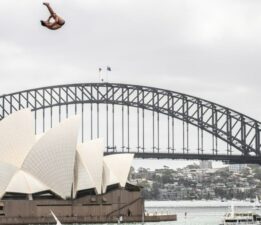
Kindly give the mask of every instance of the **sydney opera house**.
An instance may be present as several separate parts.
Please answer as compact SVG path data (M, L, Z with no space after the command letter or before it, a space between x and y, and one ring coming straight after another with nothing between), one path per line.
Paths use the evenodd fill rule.
M0 122L0 200L0 223L9 224L47 223L50 216L50 210L54 211L61 220L66 223L77 222L81 223L86 222L114 221L117 216L125 216L130 218L130 220L138 220L143 210L143 201L140 196L140 192L139 188L127 182L128 175L133 158L133 154L123 154L104 156L103 154L105 146L102 139L91 140L84 143L77 144L80 121L77 116L65 120L57 126L38 136L34 134L34 120L30 110L21 110L7 117Z

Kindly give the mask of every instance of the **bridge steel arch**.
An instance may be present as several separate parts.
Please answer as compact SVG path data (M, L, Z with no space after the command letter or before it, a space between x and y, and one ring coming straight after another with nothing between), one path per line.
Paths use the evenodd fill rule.
M135 152L136 157L145 158L172 158L226 160L233 163L256 163L261 164L260 122L248 116L224 106L193 96L168 90L151 87L127 84L109 83L80 83L76 84L59 85L26 90L0 96L0 120L13 112L25 108L31 108L32 111L43 110L43 117L45 117L44 110L48 108L66 106L71 105L84 104L88 103L93 104L102 104L123 105L129 107L136 107L141 109L148 110L175 118L196 127L202 131L208 132L216 138L225 141L230 148L227 149L227 153L222 155L218 154L217 148L212 154L205 154L199 151L198 154L189 154L189 152L175 153L173 149L169 148L167 153L161 153L159 148L147 153L142 149ZM238 155L231 155L231 146L239 151ZM111 153L107 145L107 154L114 153L115 148Z

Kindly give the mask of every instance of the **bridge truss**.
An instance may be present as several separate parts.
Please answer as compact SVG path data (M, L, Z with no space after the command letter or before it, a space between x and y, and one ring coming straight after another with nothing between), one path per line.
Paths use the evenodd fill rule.
M35 132L39 131L39 126L43 132L48 128L54 126L56 119L59 123L64 115L65 119L71 114L80 114L82 122L81 134L82 140L86 139L84 134L87 128L90 135L89 139L100 137L102 132L107 144L106 154L111 154L117 152L134 152L136 157L147 158L198 159L225 160L234 163L257 163L261 164L260 148L260 129L261 123L243 114L228 108L200 98L172 91L150 87L126 84L106 83L81 83L79 84L72 84L39 88L17 92L0 96L0 120L13 112L25 108L29 108L34 111L35 119ZM182 141L181 151L176 151L175 142L175 133L176 119L180 122ZM168 142L164 151L160 145L162 137L160 131L162 114L167 122L164 138ZM196 130L195 135L197 141L196 152L190 152L190 130L192 126ZM204 139L207 134L211 136L211 151L206 152L204 149ZM147 138L148 134L146 115L151 110L150 138ZM104 129L100 126L101 116L100 110L102 105L105 107L104 117L105 125ZM130 117L134 113L133 108L135 108L136 117L135 121L136 125L135 132L130 133L134 125ZM115 123L119 124L121 120L120 136L115 136ZM226 150L221 153L219 150L219 143L221 140L226 146ZM86 110L88 106L88 118L89 123L88 128L86 126ZM136 147L131 147L131 139L135 139ZM115 141L121 139L121 146L116 146ZM148 148L146 145L146 141L150 145Z

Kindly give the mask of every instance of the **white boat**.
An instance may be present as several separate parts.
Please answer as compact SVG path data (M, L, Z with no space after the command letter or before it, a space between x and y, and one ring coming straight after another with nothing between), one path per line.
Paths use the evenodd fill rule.
M231 212L226 213L224 217L224 219L221 225L261 225L261 216L255 213L251 212L235 212L234 210L234 206L231 206Z
M261 208L261 205L257 196L256 195L256 199L253 206L253 209L257 209L256 210Z
M63 225L61 223L56 216L52 211L51 209L50 211L56 222L56 225Z

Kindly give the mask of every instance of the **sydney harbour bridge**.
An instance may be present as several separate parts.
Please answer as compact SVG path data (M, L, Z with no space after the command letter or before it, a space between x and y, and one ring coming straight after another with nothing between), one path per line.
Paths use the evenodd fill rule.
M17 92L0 96L0 120L19 109L29 108L34 112L35 120L35 133L40 133L60 122L64 119L76 114L81 117L81 141L102 137L107 145L105 154L110 154L124 152L133 152L137 158L153 158L219 160L226 161L230 163L254 163L261 164L261 145L260 140L261 126L260 122L248 116L227 107L196 97L168 90L151 87L126 84L108 83L79 83L73 84L44 87Z

